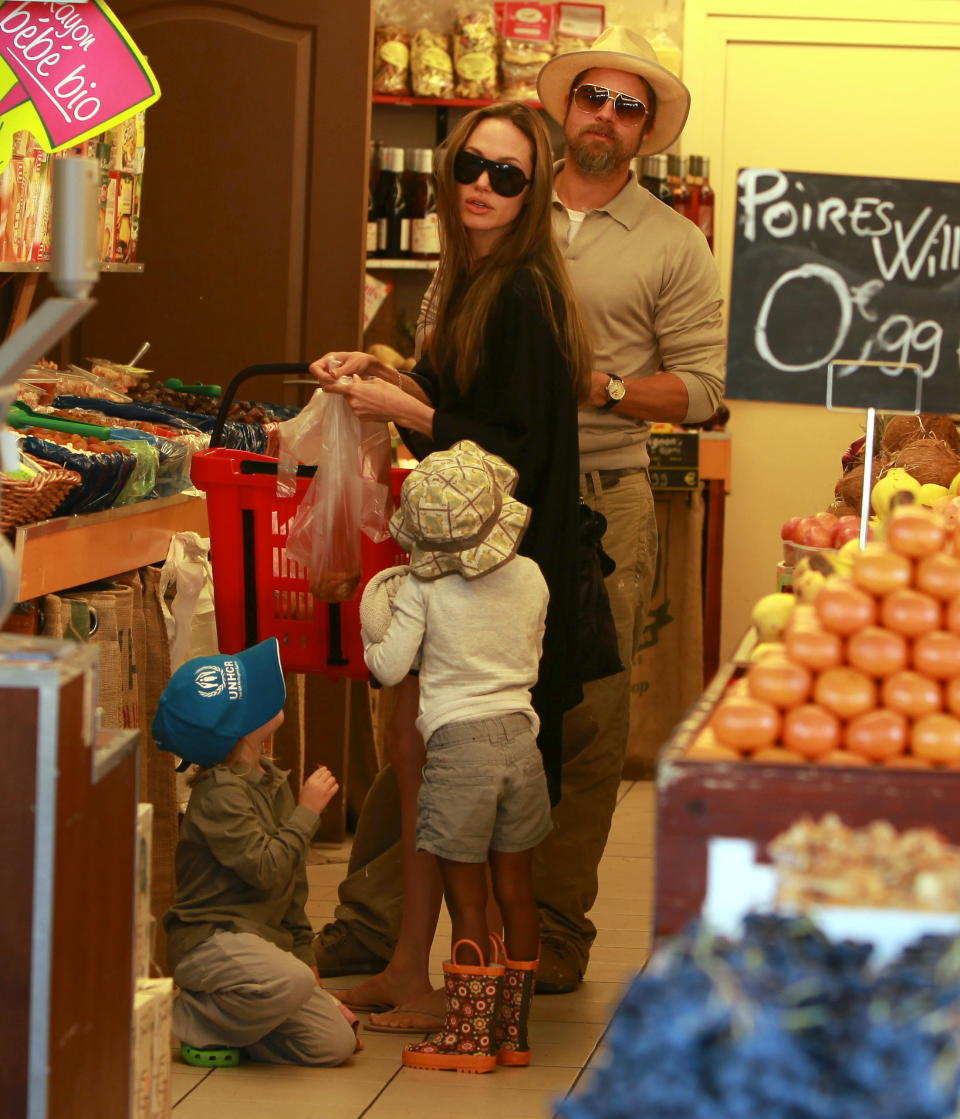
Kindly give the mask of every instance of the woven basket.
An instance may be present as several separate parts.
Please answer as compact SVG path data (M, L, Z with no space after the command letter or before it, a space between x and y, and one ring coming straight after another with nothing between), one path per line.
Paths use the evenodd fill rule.
M53 515L70 492L81 483L80 475L74 471L47 464L24 453L22 458L38 468L38 473L26 480L12 479L0 474L0 531L8 532L19 526L44 520Z

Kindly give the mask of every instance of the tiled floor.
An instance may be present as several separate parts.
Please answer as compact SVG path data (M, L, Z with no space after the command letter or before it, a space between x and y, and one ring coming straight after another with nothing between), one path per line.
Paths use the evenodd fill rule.
M412 1039L364 1032L365 1050L337 1070L246 1064L232 1070L198 1071L175 1060L173 1080L175 1119L363 1119L404 1119L421 1114L453 1119L495 1116L499 1119L551 1119L555 1102L575 1085L597 1053L605 1028L627 981L647 958L653 861L653 784L646 782L624 783L600 874L600 896L591 916L599 930L585 981L575 994L537 997L532 1010L533 1065L526 1069L500 1069L493 1075L471 1076L403 1069L399 1052ZM331 917L348 848L317 848L308 873L311 889L308 914L316 927ZM441 962L449 952L449 925L444 912L434 946L433 963L439 982Z

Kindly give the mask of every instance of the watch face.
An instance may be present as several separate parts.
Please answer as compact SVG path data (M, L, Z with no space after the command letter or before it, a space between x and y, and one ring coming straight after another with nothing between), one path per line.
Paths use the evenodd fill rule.
M616 378L611 378L607 386L607 393L611 400L618 401L622 399L625 395L626 390L624 382L620 379Z

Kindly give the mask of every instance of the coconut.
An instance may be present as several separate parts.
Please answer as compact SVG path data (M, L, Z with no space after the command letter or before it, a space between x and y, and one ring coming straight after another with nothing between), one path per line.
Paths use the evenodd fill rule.
M948 415L936 414L922 414L918 415L893 415L885 422L881 443L885 454L892 456L908 444L923 439L938 439L943 441L953 450L960 450L960 435L952 418Z
M864 466L861 461L843 474L838 484L838 496L840 501L856 510L862 508L862 499L864 480ZM884 465L878 458L873 460L871 488L876 484Z
M848 505L842 498L838 498L827 506L826 512L830 513L838 517L849 515L855 515L859 513L859 509Z
M892 465L903 468L922 485L931 483L949 487L953 479L960 471L960 457L948 443L939 438L924 438L907 444L893 456Z

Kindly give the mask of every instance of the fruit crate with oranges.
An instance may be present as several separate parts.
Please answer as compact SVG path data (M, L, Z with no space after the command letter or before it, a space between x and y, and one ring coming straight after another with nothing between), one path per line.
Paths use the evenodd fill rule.
M898 829L931 826L954 844L960 843L960 569L960 532L947 517L918 505L894 508L881 526L882 539L846 553L850 563L842 570L806 571L795 596L765 596L764 608L784 606L757 656L755 631L718 675L661 752L658 780L656 932L673 933L699 912L706 890L708 839L736 836L764 844L801 816L833 812L850 828L885 819Z

